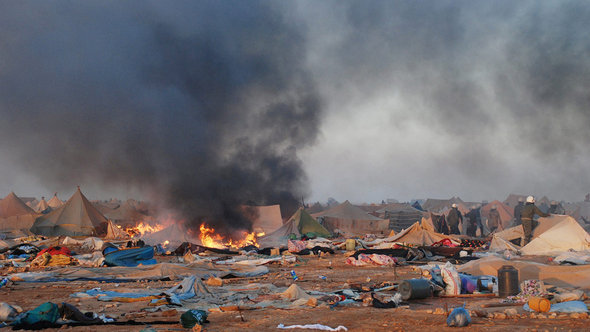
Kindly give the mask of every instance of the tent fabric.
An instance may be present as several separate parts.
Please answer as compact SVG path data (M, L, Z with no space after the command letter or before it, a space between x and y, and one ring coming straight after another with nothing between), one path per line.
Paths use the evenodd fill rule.
M512 209L506 205L499 201L495 200L485 205L481 208L481 212L482 218L487 219L489 218L489 213L493 206L497 206L497 211L499 212L502 225L504 229L511 225L513 218L513 209Z
M343 231L352 235L363 235L369 233L385 233L389 227L389 220L383 219L369 214L357 207L353 205L348 201L345 201L344 203L325 211L311 215L314 217L323 220L323 225L329 230L334 231Z
M132 200L128 200L123 203L119 205L114 209L104 204L100 204L98 208L108 219L112 220L115 224L134 223L142 221L147 222L153 218L137 210Z
M284 245L287 243L288 238L291 234L295 234L295 236L300 237L307 233L313 233L320 237L330 237L331 235L329 231L320 224L308 213L303 208L299 208L282 227L271 233L258 239L258 243L262 246L268 247Z
M105 259L104 262L107 266L120 266L133 267L137 266L141 264L146 265L156 264L156 260L153 258L154 254L154 249L150 246L144 246L146 247L125 249L114 251L109 253L104 256Z
M31 235L30 229L34 223L38 215L36 214L28 214L24 215L13 216L5 218L0 218L0 233L7 234L25 234L20 236Z
M39 213L47 213L51 211L51 206L50 208L47 202L46 202L44 198L42 198L42 200L35 206L34 210Z
M35 214L35 211L24 203L13 191L0 201L0 218L6 218L16 216L31 214Z
M521 249L521 253L527 255L541 255L572 250L579 251L590 249L590 235L572 217L566 216L559 216L562 220L536 237L529 243Z
M504 239L494 234L491 241L489 249L490 252L502 252L506 250L514 251L515 252L521 249L520 248L520 247L515 245L507 240Z
M107 223L107 229L105 237L105 239L116 240L121 240L129 238L129 234L122 229L116 226L112 221L113 220L108 220Z
M433 231L423 228L420 224L420 222L415 222L410 228L406 229L392 237L388 238L387 242L392 242L411 244L424 246L428 246L440 241L448 238L455 239L453 236L437 233ZM382 244L379 248L383 248Z
M64 203L64 202L59 199L56 192L54 195L47 203L52 209L55 209L60 207L65 204Z
M453 197L449 199L427 199L422 206L423 209L427 211L432 212L439 214L444 214L446 215L451 208L452 204L457 204L459 211L463 214L467 213L469 210L468 206L458 197Z
M590 289L590 278L587 277L590 275L590 265L579 265L575 266L561 265L549 265L528 261L515 259L505 260L496 256L490 256L471 261L463 265L457 266L457 272L466 273L473 275L497 275L497 271L504 265L511 265L519 270L519 280L526 280L532 279L544 281L544 283L560 287L580 287L586 289Z
M97 229L106 226L107 220L87 199L78 188L69 200L64 205L45 215L38 217L30 230L36 234L50 236L58 236L62 235L73 236L82 236L99 235Z
M527 196L526 195L514 194L509 194L509 195L503 202L504 204L513 210L514 208L518 203L519 199L523 201L524 202L525 201Z
M423 216L427 214L417 209L406 203L392 203L376 211L383 219L389 219L389 224L388 228L395 231L395 232L399 232L409 227L417 221L422 220Z
M538 224L533 231L533 239L537 237L552 227L558 224L570 216L556 215L552 215L548 217L543 217L538 219ZM524 235L522 225L511 227L499 232L494 235L505 240L510 241L522 238Z
M244 211L245 209L247 215L251 216L253 230L258 233L263 232L267 234L271 233L283 226L283 222L280 207L280 205L271 205L269 206L244 206Z

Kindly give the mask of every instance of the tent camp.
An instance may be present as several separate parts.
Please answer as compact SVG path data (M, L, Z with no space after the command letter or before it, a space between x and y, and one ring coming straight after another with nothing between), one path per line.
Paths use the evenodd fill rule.
M508 196L503 202L505 205L512 209L517 205L519 200L525 201L527 196L526 195L514 194L509 194Z
M288 238L292 234L299 238L305 234L312 233L317 236L326 238L331 236L330 232L321 225L308 213L302 208L301 208L296 211L294 215L290 217L288 221L281 227L275 231L257 240L261 247L268 247L279 246L287 243Z
M311 215L319 220L322 225L332 232L338 231L347 233L353 235L362 235L370 233L376 234L379 233L383 234L387 232L389 227L389 220L379 218L369 214L357 207L353 205L348 200L337 206L322 212Z
M118 205L114 209L110 207L110 204L95 203L95 205L100 212L106 217L111 220L116 224L122 225L125 224L135 224L141 221L146 222L152 220L153 218L144 214L137 210L130 200L128 200Z
M496 206L499 213L501 222L504 229L508 227L512 224L513 216L513 210L506 205L499 201L495 200L485 205L481 208L481 213L483 220L487 220L489 216L489 212L493 206Z
M55 195L46 203L53 209L55 209L60 207L65 203L57 197L57 192L53 194Z
M416 221L420 221L424 215L428 215L427 214L413 207L409 204L405 203L391 203L380 209L376 211L381 218L389 220L389 228L395 231L396 233L408 228L413 225Z
M79 187L68 201L62 206L45 215L38 217L30 230L36 234L50 236L58 236L62 235L73 236L79 236L100 235L101 229L106 231L107 220L88 200L82 193Z
M6 218L14 216L24 215L31 214L35 214L35 211L28 206L13 192L11 192L4 198L0 202L0 218Z
M247 215L251 217L253 230L258 233L263 232L266 234L273 232L283 226L283 222L281 214L280 205L272 205L268 206L244 206L244 209Z

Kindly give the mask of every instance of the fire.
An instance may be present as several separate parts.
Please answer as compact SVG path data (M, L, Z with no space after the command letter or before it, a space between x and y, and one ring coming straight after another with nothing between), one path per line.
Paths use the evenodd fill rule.
M160 231L160 230L164 229L164 225L150 225L146 223L140 222L139 224L134 227L125 229L125 230L132 238L137 236L140 237L146 234L148 234Z
M241 234L242 235L240 240L233 239L230 237L227 238L218 234L216 234L214 228L208 227L203 223L200 227L200 233L199 237L203 246L214 248L224 249L229 248L234 248L236 249L251 245L258 247L257 238L265 235L264 231L259 233L253 232L249 233L245 231L242 231Z

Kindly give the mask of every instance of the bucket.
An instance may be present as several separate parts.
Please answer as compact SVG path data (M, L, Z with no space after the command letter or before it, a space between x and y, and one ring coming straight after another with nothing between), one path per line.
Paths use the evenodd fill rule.
M423 299L432 296L433 292L432 286L428 280L424 279L409 279L401 282L398 288L403 300L416 299Z
M352 239L346 239L345 243L347 252L348 251L354 251L356 247L356 240Z
M519 293L519 278L517 269L510 265L503 265L498 271L498 293L499 297L504 297L516 295Z
M538 297L531 297L528 302L530 308L535 311L538 312L547 312L551 309L551 305L550 301L544 298Z

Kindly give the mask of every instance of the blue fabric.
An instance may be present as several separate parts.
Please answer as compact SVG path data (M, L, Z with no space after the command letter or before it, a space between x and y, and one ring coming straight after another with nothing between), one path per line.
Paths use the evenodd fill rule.
M477 279L469 275L468 275L460 273L459 274L461 281L461 293L464 294L472 294L477 288Z
M153 259L154 253L154 249L150 246L139 248L135 248L119 250L109 253L105 255L105 261L104 261L107 266L119 266L134 267L140 264L147 265L156 264L156 260Z
M18 317L13 324L19 326L28 326L39 323L54 323L57 321L59 314L59 309L57 305L50 302L46 302L31 310Z
M581 301L569 301L553 304L551 304L551 308L549 312L572 313L578 313L589 312L587 305ZM533 310L529 307L528 303L524 303L523 310L532 312Z
M110 246L106 248L103 251L103 255L105 255L115 251L118 251L118 249L114 247L110 247Z
M468 325L471 323L471 319L469 313L465 308L464 305L463 307L459 307L454 309L448 317L447 320L447 325L450 327L454 326L459 327L463 327Z

